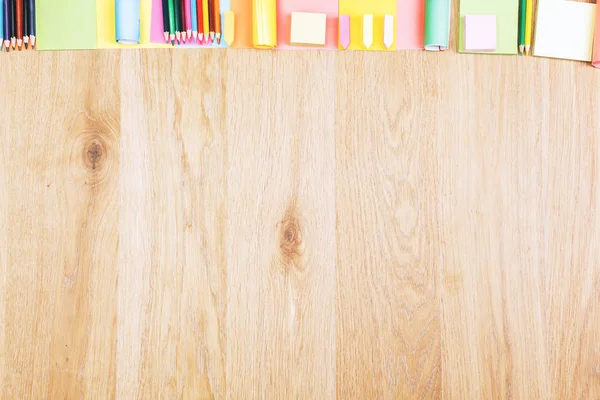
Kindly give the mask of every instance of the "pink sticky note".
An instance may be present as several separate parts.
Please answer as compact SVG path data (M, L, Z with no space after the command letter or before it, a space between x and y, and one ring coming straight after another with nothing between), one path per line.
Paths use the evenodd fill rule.
M396 33L396 50L424 49L424 10L425 0L397 0Z
M471 51L476 52L480 51L491 52L496 50L497 45L496 16L494 15L468 15L464 17L464 47L465 51Z
M339 41L341 46L346 50L350 44L350 15L339 15Z

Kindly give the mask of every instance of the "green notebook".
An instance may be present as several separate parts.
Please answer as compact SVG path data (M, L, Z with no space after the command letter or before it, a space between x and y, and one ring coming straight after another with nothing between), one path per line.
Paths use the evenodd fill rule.
M459 42L459 51L464 53L464 17L467 15L496 15L497 36L496 49L492 54L517 54L518 50L518 22L519 0L460 0Z
M36 37L38 50L97 49L96 28L96 0L36 0L36 7L37 33Z

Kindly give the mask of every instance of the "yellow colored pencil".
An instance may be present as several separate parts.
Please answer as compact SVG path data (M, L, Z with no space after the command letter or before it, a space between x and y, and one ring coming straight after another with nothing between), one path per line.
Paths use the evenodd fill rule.
M532 34L533 20L533 7L532 0L527 0L526 11L526 19L525 42L525 54L528 55L530 51L531 45Z
M208 0L202 0L203 10L203 29L204 29L203 33L206 43L210 42L209 41L209 13Z

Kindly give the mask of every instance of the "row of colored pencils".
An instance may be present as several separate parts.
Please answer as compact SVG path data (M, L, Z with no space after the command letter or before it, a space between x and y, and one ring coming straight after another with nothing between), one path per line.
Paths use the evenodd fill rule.
M518 38L519 52L522 56L524 54L528 55L530 51L532 38L533 16L533 7L532 0L520 0L519 13L519 29Z
M1 4L0 11L0 51L8 51L17 49L21 51L23 47L35 49L36 31L35 0L0 0Z
M162 0L163 16L163 22L165 42L169 44L211 44L215 42L219 45L221 38L221 20L219 0Z

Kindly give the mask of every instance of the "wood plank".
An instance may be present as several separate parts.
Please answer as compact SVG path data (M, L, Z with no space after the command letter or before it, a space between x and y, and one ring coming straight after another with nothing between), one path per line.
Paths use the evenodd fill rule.
M439 274L437 166L438 86L437 58L425 54L409 53L371 54L367 53L340 53L337 66L336 148L337 282L337 324L337 398L436 398L441 396L440 322Z
M2 92L19 93L19 99L11 103L7 118L9 126L1 137L7 176L3 190L10 196L5 200L6 246L6 278L4 335L11 341L3 350L10 370L3 379L2 398L107 398L114 394L115 318L116 308L119 146L119 114L118 77L110 66L120 63L117 53L91 53L84 57L70 54L45 53L14 58L13 70L7 71L13 78L3 80ZM95 75L82 74L87 70L98 71Z
M122 150L120 242L119 255L119 296L117 369L118 377L117 398L225 398L225 321L226 269L224 248L226 211L225 186L226 141L225 132L225 94L226 54L219 52L173 52L165 50L153 52L134 51L123 53L121 72L122 86Z
M333 118L335 53L269 52L238 51L229 55L228 99L237 99L228 105L228 204L227 237L228 282L227 339L227 382L229 398L263 397L268 398L334 398L335 391L335 202Z
M440 132L440 161L442 288L444 397L460 399L481 398L549 398L549 381L548 370L544 258L543 249L544 225L542 185L542 133L539 121L543 114L542 103L534 88L541 87L540 68L524 68L529 59L451 54L440 59L440 93L442 122Z
M573 63L547 64L541 74L545 90L541 93L546 112L543 124L546 134L544 142L545 175L546 243L548 278L548 292L549 340L552 399L600 399L600 187L598 183L600 155L600 77L596 71L583 64Z

